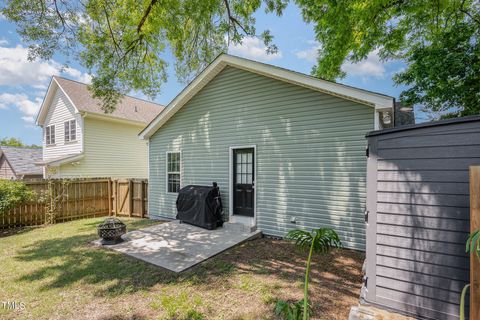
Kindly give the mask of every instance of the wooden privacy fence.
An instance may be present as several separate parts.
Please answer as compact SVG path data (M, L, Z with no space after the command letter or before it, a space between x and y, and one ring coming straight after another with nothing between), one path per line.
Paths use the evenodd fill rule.
M118 216L147 217L147 196L148 184L147 180L135 179L71 179L39 180L25 181L26 185L37 194L32 201L23 205L19 206L0 216L0 229L46 224L47 218L47 204L55 200L54 221L56 223L79 219L113 215Z
M147 203L148 199L147 196L148 184L147 180L125 179L120 179L112 181L112 214L119 216L144 217L147 215Z

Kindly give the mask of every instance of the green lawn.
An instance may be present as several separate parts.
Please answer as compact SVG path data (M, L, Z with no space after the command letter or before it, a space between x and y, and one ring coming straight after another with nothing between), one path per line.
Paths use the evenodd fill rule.
M0 237L0 318L5 319L228 319L274 319L273 308L275 298L294 300L301 298L302 292L301 286L304 267L304 254L296 252L291 244L280 240L260 239L243 244L201 264L190 271L179 275L113 251L93 246L89 243L97 238L95 227L103 218L81 220L40 228L25 229L16 234ZM363 254L348 250L338 250L332 254L315 260L313 265L312 302L317 319L346 319L350 305L357 303L361 280L361 266ZM129 230L156 223L149 220L125 219ZM14 310L2 308L5 301L23 302L25 307Z

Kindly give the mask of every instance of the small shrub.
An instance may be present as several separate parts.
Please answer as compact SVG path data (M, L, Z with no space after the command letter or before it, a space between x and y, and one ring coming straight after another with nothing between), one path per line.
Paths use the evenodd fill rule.
M285 320L302 320L304 311L304 299L296 302L289 302L282 300L277 300L275 308L275 313L280 316ZM310 309L308 306L307 315L308 319L310 314Z
M23 182L7 180L0 180L0 214L3 214L7 212L11 209L24 203L32 199L34 192L27 187Z
M46 189L41 192L38 199L39 203L43 205L45 209L45 223L47 225L56 223L56 218L58 213L61 208L62 204L68 197L68 187L70 183L69 179L54 180L49 177L47 180Z

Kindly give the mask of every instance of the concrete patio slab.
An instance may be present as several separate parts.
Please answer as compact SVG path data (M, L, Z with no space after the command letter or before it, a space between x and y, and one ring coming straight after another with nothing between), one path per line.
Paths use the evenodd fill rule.
M261 231L249 232L242 228L226 225L226 227L217 228L216 230L208 230L176 221L172 221L165 223L156 225L127 233L122 237L125 241L121 243L114 245L103 246L175 272L181 272L242 242L261 236ZM101 245L100 240L96 240L93 244Z

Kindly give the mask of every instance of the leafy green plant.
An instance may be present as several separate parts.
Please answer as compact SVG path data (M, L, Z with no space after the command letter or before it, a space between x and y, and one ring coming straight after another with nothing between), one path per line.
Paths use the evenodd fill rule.
M287 234L286 239L293 241L300 250L309 251L304 282L304 298L300 301L303 306L303 311L299 313L297 310L299 302L285 306L286 301L277 301L276 310L285 316L285 319L300 319L307 320L310 316L310 309L308 297L308 290L311 261L314 253L323 254L328 253L333 248L341 247L341 242L337 233L332 228L320 228L309 232L301 230L292 230Z
M303 298L302 300L296 302L290 303L286 301L282 300L278 300L276 303L275 312L278 316L279 315L283 316L283 319L288 320L297 320L302 319L304 312L303 306L304 302Z
M471 233L467 239L466 244L466 252L470 254L476 254L477 257L480 261L480 229ZM465 318L465 296L467 291L471 284L467 284L463 289L461 294L460 307L460 320L464 320Z
M476 254L477 258L480 259L480 229L471 233L468 238L466 244L466 252L472 254Z
M0 180L0 214L4 214L11 209L28 201L34 196L34 192L27 187L23 182L8 180Z
M470 284L466 284L462 290L460 304L460 320L465 320L465 299L466 293L470 286Z
M71 182L71 179L56 179L52 178L57 174L57 169L50 167L46 169L46 188L39 193L38 202L44 206L45 210L45 225L55 224L57 215L60 211L62 207L63 202L68 198L68 188Z

